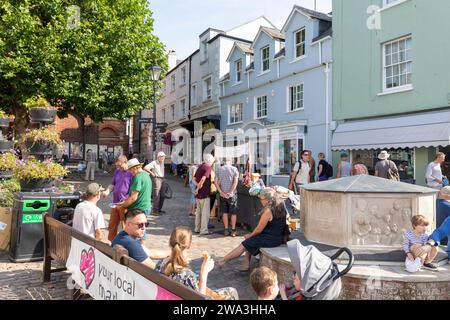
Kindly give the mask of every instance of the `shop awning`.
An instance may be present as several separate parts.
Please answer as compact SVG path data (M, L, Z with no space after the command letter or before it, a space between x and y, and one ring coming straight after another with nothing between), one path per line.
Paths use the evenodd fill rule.
M444 111L423 113L411 115L388 117L366 120L347 122L339 125L333 135L332 144L333 151L344 150L351 150L403 148L434 147L450 145L450 110Z

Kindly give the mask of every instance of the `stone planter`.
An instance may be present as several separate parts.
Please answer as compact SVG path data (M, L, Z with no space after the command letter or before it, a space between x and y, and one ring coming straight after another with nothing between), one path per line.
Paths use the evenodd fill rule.
M42 141L30 142L32 141L27 141L26 145L29 150L29 154L34 155L38 155L38 156L42 155L46 156L54 154L53 153L55 148L55 144L52 142Z
M14 141L4 140L0 140L0 152L7 152L11 150L9 149L13 149L14 143Z
M8 128L10 124L10 119L8 118L0 118L0 128Z
M29 111L30 118L31 122L36 122L40 123L49 124L53 123L55 120L56 115L57 111L56 109L35 108L34 108L30 108Z
M30 180L22 180L20 181L21 191L24 192L40 192L44 189L48 189L52 187L54 179L32 179Z
M13 174L11 171L0 171L0 180L7 180L12 178Z

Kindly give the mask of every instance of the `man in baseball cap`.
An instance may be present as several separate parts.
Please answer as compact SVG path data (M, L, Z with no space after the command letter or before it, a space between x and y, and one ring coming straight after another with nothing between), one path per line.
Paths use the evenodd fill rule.
M102 191L105 191L98 183L92 183L87 186L85 194L85 200L77 205L74 212L73 224L73 228L77 230L98 240L103 241L103 233L101 229L105 229L106 228L102 211L98 208L97 204L100 199ZM104 242L108 242L107 240Z

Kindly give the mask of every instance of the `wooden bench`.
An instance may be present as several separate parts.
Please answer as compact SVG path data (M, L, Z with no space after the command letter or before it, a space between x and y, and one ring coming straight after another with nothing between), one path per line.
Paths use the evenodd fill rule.
M97 240L84 234L61 222L54 219L48 215L45 215L43 220L44 230L44 259L43 272L44 282L50 281L52 273L66 271L65 265L68 259L71 247L72 237L98 250L116 262L129 268L151 282L184 300L205 300L209 298L190 288L180 283L175 281L164 275L149 268L143 264L136 261L128 256L128 251L124 248L120 246L112 247L105 243ZM52 268L52 260L62 267ZM76 297L77 293L74 289L73 296Z

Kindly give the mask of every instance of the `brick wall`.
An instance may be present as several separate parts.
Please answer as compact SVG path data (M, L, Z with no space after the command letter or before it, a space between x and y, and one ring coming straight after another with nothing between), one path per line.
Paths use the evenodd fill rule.
M127 155L129 150L129 138L126 134L126 122L110 118L106 119L101 123L95 123L89 118L85 118L85 143L90 144L105 145L109 147L120 146L123 148L125 156ZM61 133L61 138L66 142L83 142L83 132L81 126L81 122L78 117L70 113L68 117L63 119L57 118L53 126L58 131Z

